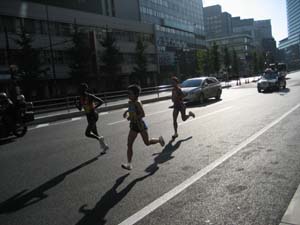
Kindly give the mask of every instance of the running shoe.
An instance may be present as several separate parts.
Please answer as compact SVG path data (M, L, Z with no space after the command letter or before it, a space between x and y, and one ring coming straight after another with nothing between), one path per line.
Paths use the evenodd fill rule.
M165 145L165 142L162 136L159 137L159 142L162 147Z
M128 170L132 170L132 165L127 163L126 164L122 164L121 167L124 169Z
M191 111L189 112L189 116L193 117L194 118L195 118L195 114Z
M178 136L177 132L176 135L175 133L172 137L172 139L176 139Z

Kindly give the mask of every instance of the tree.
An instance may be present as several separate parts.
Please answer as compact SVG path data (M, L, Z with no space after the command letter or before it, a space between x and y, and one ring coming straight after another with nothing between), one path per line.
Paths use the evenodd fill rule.
M234 49L232 55L233 63L232 68L233 72L235 75L235 76L239 78L240 67L239 66L240 62L236 52Z
M264 56L261 52L258 57L258 72L260 72L260 73L264 71L265 63L265 61Z
M24 28L25 27L21 26L21 32L17 34L18 38L15 41L19 48L17 52L16 61L17 66L14 72L14 80L16 75L20 78L21 82L21 86L25 95L30 99L33 90L38 88L39 83L38 82L41 77L41 74L45 71L41 68L42 64L40 60L40 50L32 48L33 39L30 35L26 33ZM13 86L17 85L15 81ZM15 86L12 90L16 88Z
M119 50L116 46L116 41L114 37L113 38L112 33L107 31L104 40L100 41L100 43L105 49L102 55L101 59L104 65L103 67L103 71L111 76L110 78L113 82L114 85L119 77L117 76L120 71L120 64L121 64L123 60L122 55Z
M227 47L226 45L223 50L223 60L224 66L226 70L227 74L229 72L229 68L231 64L231 57Z
M135 57L135 62L136 66L134 68L134 72L132 73L132 77L134 81L144 85L146 82L145 78L147 77L147 58L145 52L147 48L147 45L145 44L140 36L137 42L135 52L136 50Z
M219 51L218 52L219 47L215 42L214 43L211 49L211 60L213 73L215 73L215 74L219 72L220 68Z
M256 74L259 72L259 66L258 62L259 64L258 59L257 52L255 51L253 52L252 63L253 73Z
M82 82L86 80L87 76L91 71L91 50L87 40L88 40L87 34L83 32L79 31L77 24L74 24L74 31L72 37L73 46L68 51L70 59L70 65L69 63L71 77L77 82Z
M204 49L198 49L196 52L196 59L197 65L196 72L200 74L209 74L210 70L209 59L209 51Z
M21 79L25 81L33 81L38 79L43 71L41 68L42 64L40 60L40 51L37 49L32 48L32 44L33 40L30 35L26 33L24 28L22 25L21 30L21 32L17 34L18 38L18 39L15 40L16 43L20 48L17 54L17 59L18 73Z

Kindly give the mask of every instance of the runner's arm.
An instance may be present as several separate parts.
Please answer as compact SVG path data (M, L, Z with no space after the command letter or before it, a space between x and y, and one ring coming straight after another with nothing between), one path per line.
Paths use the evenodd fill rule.
M90 97L94 100L92 101L96 102L96 104L95 108L97 108L101 106L104 102L102 99L94 95L90 95Z
M127 116L128 110L126 110L123 114L123 118L126 118ZM128 118L127 117L127 119L128 119Z

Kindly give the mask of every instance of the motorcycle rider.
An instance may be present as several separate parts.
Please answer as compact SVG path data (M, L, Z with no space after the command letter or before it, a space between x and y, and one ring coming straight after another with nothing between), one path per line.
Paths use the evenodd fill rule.
M2 119L1 119L5 126L11 128L15 126L15 105L7 95L5 92L1 92L0 95L0 114Z

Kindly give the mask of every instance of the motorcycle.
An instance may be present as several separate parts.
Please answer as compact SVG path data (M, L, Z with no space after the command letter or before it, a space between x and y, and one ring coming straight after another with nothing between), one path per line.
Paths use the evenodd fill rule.
M25 106L17 106L15 115L3 115L3 112L0 116L0 139L8 138L9 137L13 135L17 137L22 137L26 134L28 129L27 127L27 123L33 121L34 119L34 115L33 111L28 110L28 108L32 108L32 103L27 103L23 105Z

